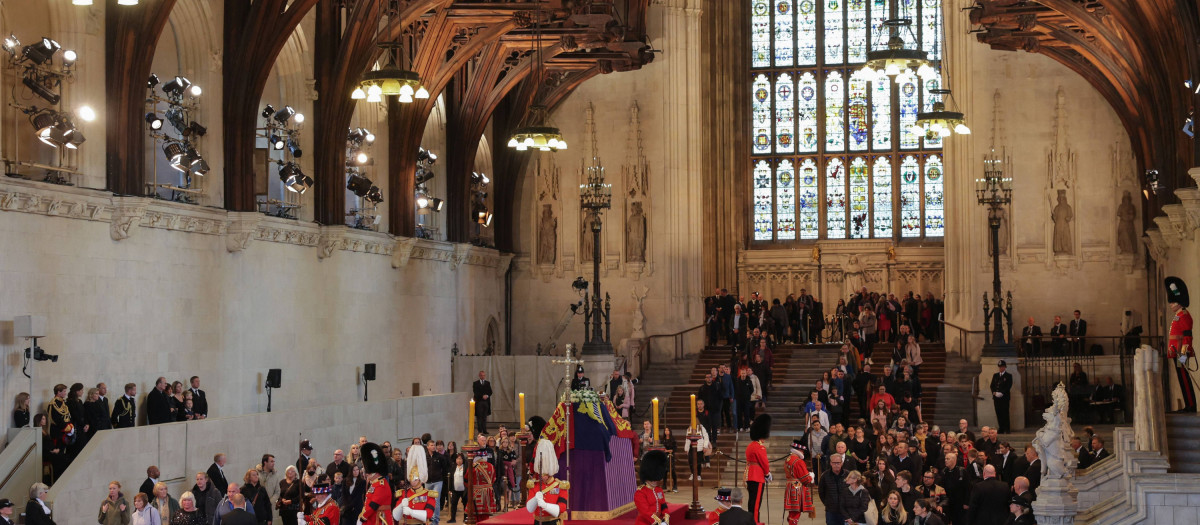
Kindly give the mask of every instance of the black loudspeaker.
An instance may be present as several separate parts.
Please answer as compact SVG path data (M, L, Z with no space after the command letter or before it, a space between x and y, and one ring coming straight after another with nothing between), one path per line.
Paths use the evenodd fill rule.
M366 381L372 381L376 380L376 367L375 363L368 363L364 365L363 379Z
M281 388L281 369L269 369L266 382L266 387L271 388Z

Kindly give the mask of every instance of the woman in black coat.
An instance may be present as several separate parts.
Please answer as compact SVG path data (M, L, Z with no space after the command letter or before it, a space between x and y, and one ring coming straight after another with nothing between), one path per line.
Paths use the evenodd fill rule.
M266 490L262 485L260 481L260 475L257 469L250 468L244 476L244 484L240 489L240 493L245 497L247 504L253 507L254 514L257 522L261 525L268 523L272 521L272 503Z
M50 509L44 504L44 498L50 488L42 483L35 483L30 490L30 499L27 504L25 512L26 515L24 524L29 525L57 525L52 518Z
M83 405L84 417L83 424L87 430L84 433L85 444L99 430L103 428L111 428L110 418L106 411L103 403L99 399L98 389L93 388L88 390L87 399ZM104 422L110 422L106 426Z
M71 420L75 427L76 440L68 448L69 459L73 461L75 457L87 443L90 433L90 429L86 421L86 417L84 409L83 396L84 387L82 383L76 383L70 386L67 398L66 404L70 414Z
M363 476L361 468L356 463L352 469L351 476L343 482L343 500L338 502L341 509L341 525L354 525L357 521L358 517L362 510L365 495L367 488L367 482Z

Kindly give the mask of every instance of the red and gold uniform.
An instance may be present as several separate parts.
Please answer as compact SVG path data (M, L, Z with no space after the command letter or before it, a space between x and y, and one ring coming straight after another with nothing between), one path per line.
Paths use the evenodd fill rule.
M334 502L332 498L328 498L324 503L319 505L312 509L312 511L305 515L303 523L307 525L340 525L340 507Z
M471 474L476 523L487 519L498 512L494 489L494 485L496 477L494 467L490 462L481 459L475 461Z
M729 509L719 506L717 508L711 511L706 512L705 516L706 522L710 525L716 525L719 521L720 515Z
M410 488L404 490L396 491L396 498L399 506L404 506L412 511L418 511L414 516L405 516L402 510L397 508L401 517L397 517L397 512L393 512L393 518L397 519L397 524L410 525L421 525L427 523L436 509L439 493L425 488L421 487L414 489Z
M384 476L380 476L370 481L365 497L362 511L358 519L365 525L394 525L391 512L392 494L389 483Z
M786 461L786 485L784 505L789 525L797 525L802 513L808 513L811 519L815 517L815 509L813 503L810 486L813 479L802 456L790 453Z
M668 521L669 517L666 512L666 506L664 494L661 486L652 486L647 484L641 486L635 493L634 498L637 514L635 525L656 525Z
M746 469L745 479L747 490L747 509L755 523L762 523L760 516L760 509L763 499L766 483L772 480L769 462L763 441L769 437L772 420L769 414L761 414L751 424L749 435L751 441L745 449Z
M526 484L530 497L526 507L533 515L535 522L541 524L556 523L565 518L569 500L569 482L554 478L548 483L543 483L540 479L536 481L530 480ZM541 506L544 505L558 507L558 514L556 517Z
M1186 363L1188 359L1195 357L1192 338L1193 320L1186 308L1180 308L1175 314L1171 322L1167 350L1167 356L1175 361L1175 366L1186 411L1196 411L1197 405L1194 388L1194 382ZM1186 356L1187 359L1179 360L1182 356Z

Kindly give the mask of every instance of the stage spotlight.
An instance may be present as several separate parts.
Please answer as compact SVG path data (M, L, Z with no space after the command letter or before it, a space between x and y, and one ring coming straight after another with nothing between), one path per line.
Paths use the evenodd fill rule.
M55 41L44 36L39 43L23 47L23 56L36 64L40 65L52 59L53 55L62 47Z
M286 143L283 137L277 134L270 134L269 140L271 147L276 150L281 150L285 147Z
M3 40L3 49L11 55L15 56L17 49L22 45L15 35L9 34L11 35Z
M202 90L200 86L196 85L192 85L188 91L192 97L198 97L202 94Z
M305 118L304 114L300 113L296 113L293 118L296 123L300 124L304 122Z
M68 139L63 145L68 149L78 149L79 146L86 141L86 139L81 131L77 129L72 129L67 134Z
M79 108L76 113L80 118L86 122L91 122L95 120L96 114L94 110L88 105L84 105Z
M165 93L171 96L182 96L185 90L187 90L192 84L187 78L179 76L175 76L172 80L164 84L161 89Z
M436 175L433 171L422 168L417 168L415 178L417 184L422 184L432 179Z
M274 113L273 117L278 123L282 125L286 125L287 121L295 114L295 110L290 106L284 106L283 108Z
M308 176L303 174L299 167L294 163L289 162L280 166L280 178L288 190L297 193L302 194L313 185L313 180Z
M30 121L35 129L35 133L40 140L45 143L52 146L58 146L49 140L50 131L58 123L52 110L45 110L30 116Z
M179 142L169 141L162 146L162 151L170 166L175 169L182 172L188 171L187 163L184 158L187 154L187 149L185 145Z
M365 197L372 186L372 181L368 178L359 174L351 174L347 181L347 189L359 197Z
M368 201L374 204L378 204L384 200L381 189L376 186L372 186L365 196L364 198Z
M187 128L187 124L184 117L183 110L178 106L172 106L165 114L166 119L180 134L184 134Z
M365 138L365 130L362 128L355 128L348 131L347 141L358 144L362 142Z
M208 163L204 160L202 156L197 153L189 144L188 149L188 157L190 161L188 168L191 174L202 176L206 175L210 170Z
M65 50L63 57L64 65L69 66L73 64L78 58L76 52L72 50Z
M431 159L431 153L423 148L419 148L419 151L417 157L417 162L422 162L427 161ZM433 158L436 159L436 157Z
M206 135L207 131L206 127L205 127L194 121L191 121L183 131L183 135L188 136L196 136L198 137Z
M428 196L423 192L418 192L416 195L416 203L419 209L424 209L430 206L431 202Z
M265 107L261 115L264 119L269 119L275 112L275 111L272 105L268 104Z
M444 204L444 200L437 198L432 198L431 208L436 212L440 212L443 208Z
M369 161L369 156L364 152L358 152L355 157L355 161L360 165L367 164Z
M60 96L45 85L35 78L30 76L25 76L21 82L35 94L52 105L57 105L60 100Z
M153 112L145 114L145 120L150 126L152 130L158 130L162 128L163 124L163 120Z
M147 88L152 89L160 83L160 79L157 75L152 73L148 78L147 83Z
M289 151L293 157L298 158L302 157L302 150L298 142L290 138L287 141L287 147Z
M364 129L362 130L366 133L364 139L366 143L373 143L375 140L375 135L368 130Z

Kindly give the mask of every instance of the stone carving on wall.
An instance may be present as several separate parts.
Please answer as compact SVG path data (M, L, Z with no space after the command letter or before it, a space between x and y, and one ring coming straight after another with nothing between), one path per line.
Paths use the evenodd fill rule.
M345 236L343 232L330 227L322 227L323 231L320 235L318 243L318 259L324 259L332 257L336 252L345 246Z
M651 212L649 186L649 162L645 155L639 107L635 101L630 108L630 117L628 125L627 158L622 168L624 185L624 189L621 193L626 209L623 219L624 221L625 240L623 248L623 275L630 276L635 280L652 273L649 249L650 238L649 212Z
M646 218L642 208L642 203L636 201L630 203L630 214L626 223L626 262L644 263L646 260L645 254L646 244Z
M256 212L230 212L230 223L228 227L226 239L226 249L231 253L242 251L246 248L260 221L263 215Z
M583 210L582 217L580 223L580 247L579 260L586 265L594 262L594 252L595 250L594 237L591 226L595 219L596 213L592 211Z
M1137 244L1134 222L1136 218L1137 211L1132 202L1131 192L1127 190L1123 192L1121 204L1117 207L1117 248L1119 254L1134 254Z
M542 214L539 224L538 247L538 263L541 265L554 265L556 261L557 231L558 221L554 214L552 204L543 204Z
M1052 210L1050 218L1053 224L1053 238L1052 247L1054 255L1074 255L1074 243L1071 229L1074 217L1074 210L1067 201L1066 190L1060 188L1057 192L1057 202Z
M129 238L133 232L133 228L139 225L146 212L147 204L146 199L138 197L113 197L113 208L111 213L110 236L115 242Z
M397 240L392 256L391 263L392 268L401 268L406 267L412 255L418 238L401 238Z
M631 337L639 339L647 337L644 329L645 317L643 307L644 299L647 297L649 289L645 285L637 284L631 290L631 295L636 304L633 313L632 332Z
M1060 86L1057 92L1057 96L1055 120L1055 141L1047 155L1048 172L1051 180L1051 188L1069 188L1073 187L1077 178L1077 154L1070 146L1068 139L1066 104L1066 97L1064 89Z
M860 290L864 284L864 268L857 254L850 254L843 268L843 281L844 283L843 296L847 296L855 291Z

